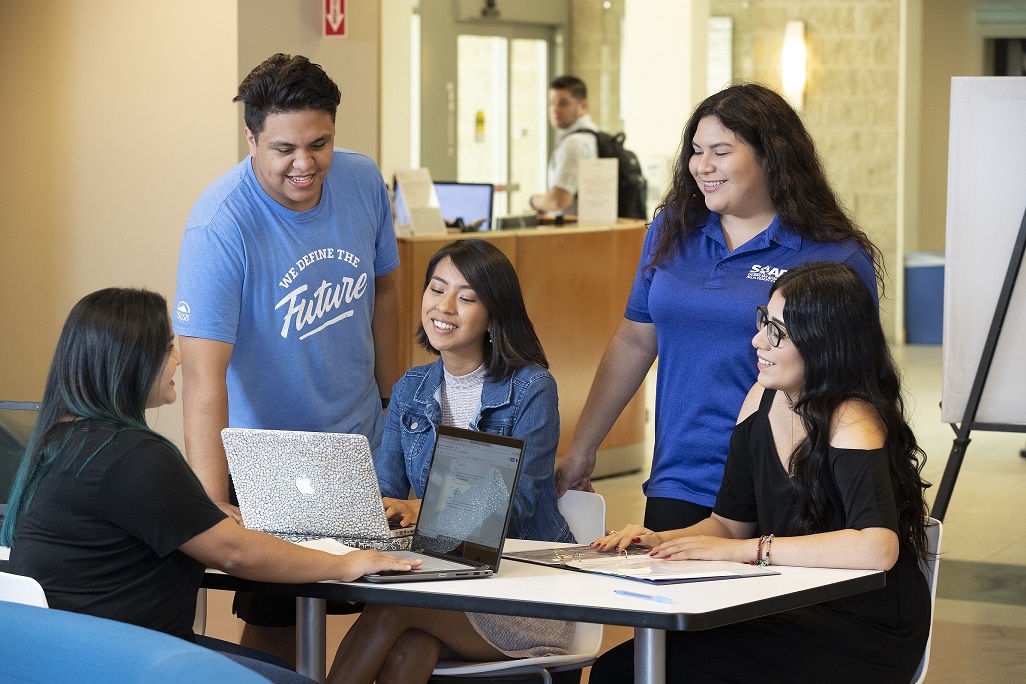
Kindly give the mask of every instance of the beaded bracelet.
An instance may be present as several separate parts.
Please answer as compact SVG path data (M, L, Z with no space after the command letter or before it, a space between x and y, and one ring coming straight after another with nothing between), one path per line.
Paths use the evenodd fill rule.
M748 565L761 565L762 561L762 546L765 539L765 536L760 537L757 543L757 552L755 560L748 561Z
M764 535L759 538L756 559L752 561L749 561L749 565L764 567L770 566L770 547L774 536L772 535ZM763 548L765 544L765 557L763 554Z

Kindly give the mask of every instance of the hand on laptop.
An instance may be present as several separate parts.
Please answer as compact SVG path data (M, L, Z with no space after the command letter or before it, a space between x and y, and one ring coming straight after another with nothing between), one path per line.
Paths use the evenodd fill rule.
M404 559L374 550L359 550L348 553L341 557L345 564L341 581L352 581L365 575L374 573L417 570L421 568L422 561L417 559Z
M221 502L215 502L222 511L235 522L242 525L242 516L239 507L223 501Z
M383 497L382 500L385 510L386 516L389 520L399 518L401 526L406 527L413 525L417 522L421 506L421 499L415 499L404 500L388 497Z

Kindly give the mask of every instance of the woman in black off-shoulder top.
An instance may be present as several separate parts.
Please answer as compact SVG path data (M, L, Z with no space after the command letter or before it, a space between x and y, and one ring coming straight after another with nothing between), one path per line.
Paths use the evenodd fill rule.
M656 533L635 524L594 542L599 547L617 550L632 542L652 547L652 555L662 558L755 561L764 564L886 570L887 586L875 591L703 632L667 634L667 680L714 682L756 679L777 682L908 682L916 670L929 634L931 604L927 584L918 564L926 555L924 482L920 475L925 458L906 420L898 373L889 352L872 296L854 271L842 263L805 264L782 275L773 286L769 303L757 311L757 330L752 342L757 349L759 377L744 403L732 439L721 488L711 517L689 528ZM595 684L631 679L633 643L629 642L601 656L589 679Z

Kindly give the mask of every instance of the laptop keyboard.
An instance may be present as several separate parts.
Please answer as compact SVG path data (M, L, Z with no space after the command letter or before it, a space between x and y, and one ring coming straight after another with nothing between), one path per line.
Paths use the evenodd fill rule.
M401 558L418 559L422 561L422 571L441 571L467 569L468 565L432 557L427 555L409 551L390 551L389 554L394 555Z

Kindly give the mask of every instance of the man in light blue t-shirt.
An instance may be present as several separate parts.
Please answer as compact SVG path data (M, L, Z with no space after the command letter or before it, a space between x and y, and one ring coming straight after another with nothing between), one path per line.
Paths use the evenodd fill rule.
M398 293L392 272L399 262L386 187L374 162L362 155L334 148L335 116L341 92L321 67L300 56L276 54L254 69L243 81L234 100L243 103L250 156L216 180L198 199L189 218L179 257L174 327L181 340L184 381L183 395L187 459L213 500L234 519L241 520L238 509L230 501L230 478L219 431L226 426L365 434L376 452L382 436L385 398L398 378ZM264 598L238 595L235 610L247 623L242 643L294 661L294 603L290 598L267 610Z

